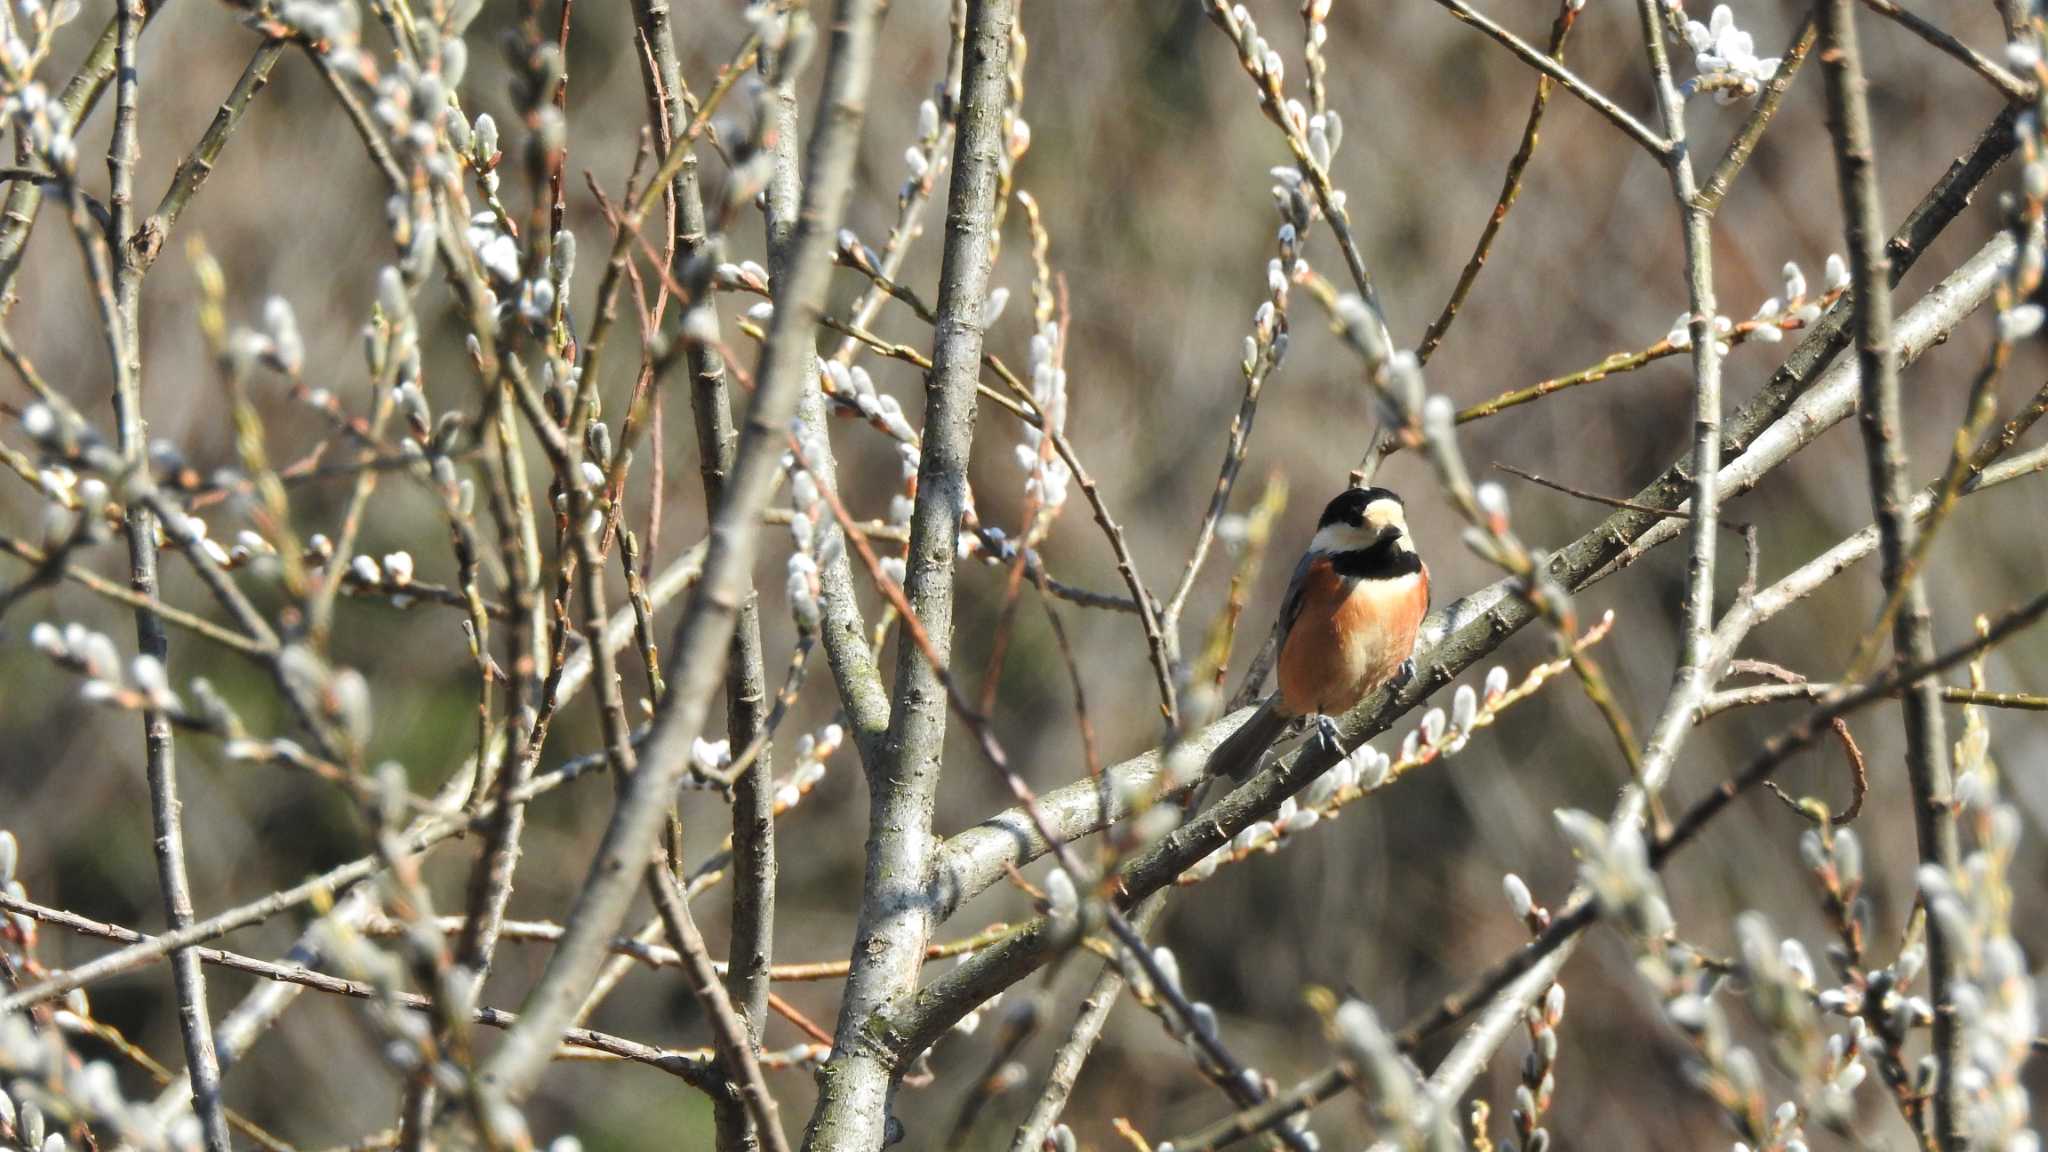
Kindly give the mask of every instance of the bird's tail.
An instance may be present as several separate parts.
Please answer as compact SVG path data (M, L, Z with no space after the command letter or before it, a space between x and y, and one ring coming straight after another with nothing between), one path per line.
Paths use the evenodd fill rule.
M1212 779L1223 778L1240 781L1251 775L1258 767L1265 753L1288 727L1289 719L1276 709L1273 697L1268 696L1210 755L1208 776Z

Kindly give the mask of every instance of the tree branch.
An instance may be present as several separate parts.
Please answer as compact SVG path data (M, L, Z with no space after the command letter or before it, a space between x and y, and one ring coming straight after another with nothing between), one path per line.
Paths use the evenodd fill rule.
M115 69L116 110L108 154L111 220L104 246L111 261L115 310L107 320L106 340L113 363L118 450L128 469L146 468L147 434L143 410L140 323L142 265L125 240L133 228L135 170L140 161L137 46L145 16L141 0L117 0ZM158 878L167 921L173 930L190 926L195 915L186 863L171 721L163 709L152 706L142 712ZM231 1139L220 1089L220 1071L214 1046L200 957L189 949L173 952L171 960L193 1108L209 1152L229 1152ZM168 635L155 605L159 594L157 519L144 500L129 501L126 522L132 588L146 600L135 611L139 659L152 661L162 670L168 658Z
M733 788L734 901L726 989L745 1022L748 1059L757 1059L769 1009L767 969L772 959L776 873L772 756L766 746ZM733 466L736 438L724 362L718 348L717 307L707 292L702 300L679 300L678 307L700 309L708 324L690 340L685 352L706 507L719 506ZM727 658L726 691L728 737L736 750L762 739L768 706L758 594L748 579ZM634 14L653 61L647 77L651 103L668 127L665 137L689 119L667 0L636 0ZM713 254L694 157L685 158L671 183L673 271L680 280ZM794 76L784 75L774 98L779 104L794 86ZM795 151L794 124L777 145ZM694 142L675 140L670 146L694 150Z
M1437 0L1456 18L1486 34L1539 72L1549 77L1603 116L1668 166L1675 152L1682 152L1682 133L1669 139L1661 136L1542 50L1524 41L1473 8L1462 0Z
M820 1077L820 1095L805 1141L806 1150L873 1148L882 1143L897 1068L861 1040L874 1015L915 990L934 916L925 893L935 847L931 824L949 712L939 670L913 644L900 645L888 735L880 762L868 764L869 820L862 902L833 1056ZM951 649L956 542L967 503L967 479L993 242L993 221L1014 11L1012 0L968 0L962 84L927 400L904 588L910 606L942 659Z
M1898 357L1894 350L1888 260L1879 240L1881 215L1864 73L1854 24L1855 0L1819 0L1830 128L1834 139L1854 290L1861 400L1860 416L1887 594L1896 600L1900 581L1907 581L1893 630L1896 662L1929 665L1936 650L1925 585L1906 571L1917 527L1910 514L1906 450L1901 438ZM1925 679L1909 685L1901 700L1906 730L1906 769L1911 790L1921 862L1954 872L1960 857L1951 793L1950 757L1938 681ZM1939 1069L1933 1107L1936 1141L1944 1150L1960 1147L1959 1089L1954 1077L1962 1065L1962 1033L1954 1012L1958 962L1952 950L1960 945L1930 921L1928 956L1935 1011L1933 1046Z

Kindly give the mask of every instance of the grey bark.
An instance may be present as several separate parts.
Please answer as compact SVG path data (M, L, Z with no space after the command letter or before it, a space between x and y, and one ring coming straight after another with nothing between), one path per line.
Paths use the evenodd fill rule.
M1919 528L1909 511L1912 490L1901 432L1898 359L1894 347L1888 259L1880 239L1882 219L1865 79L1855 30L1853 0L1819 0L1829 125L1834 137L1856 311L1855 330L1861 386L1860 426L1865 446L1869 482L1879 535L1883 582L1889 596L1907 579L1894 625L1894 660L1917 666L1926 666L1936 653L1929 602L1921 579L1906 572ZM1951 797L1951 764L1938 678L1925 677L1909 685L1901 696L1906 738L1906 762L1921 860L1954 873L1960 854ZM1928 965L1935 1006L1932 1047L1940 1069L1933 1101L1936 1143L1945 1150L1962 1146L1955 1074L1963 1064L1955 1001L1956 969L1955 944L1929 920Z
M141 266L127 240L133 229L135 171L140 161L137 54L145 14L141 0L117 0L114 74L117 78L115 120L108 153L110 222L106 242L112 261L115 315L108 318L108 346L113 361L118 447L129 467L145 467L146 427L142 406L142 371L140 341ZM143 711L147 778L150 795L159 886L169 926L174 930L191 926L194 915L185 851L171 722L163 710L152 706ZM209 1152L228 1152L230 1145L201 961L190 948L172 952L171 965L193 1109ZM135 612L139 653L163 664L168 660L168 635L154 604L159 592L157 519L142 501L134 501L127 511L126 531L133 589L147 599Z
M874 1015L915 991L934 914L927 881L937 844L930 825L948 721L948 699L939 675L915 645L900 645L888 736L879 761L869 765L870 816L862 907L832 1058L820 1073L820 1098L805 1141L809 1150L873 1149L883 1145L898 1068L887 1052L866 1041ZM1014 5L1010 0L969 0L966 18L961 107L956 138L916 500L910 530L905 594L941 658L950 652L957 538L967 502L967 474L983 338L983 318L993 247L993 226Z
M745 1023L750 1051L757 1058L768 1012L768 967L772 960L776 873L772 756L766 748L733 788L733 844L735 879L726 989ZM685 349L705 506L717 508L727 489L737 442L724 363L715 341L702 341ZM758 594L749 579L729 647L725 683L728 736L734 749L750 746L760 735L766 720L767 700ZM635 11L653 59L663 114L672 134L689 121L667 0L636 0ZM674 213L674 271L685 284L691 264L706 257L711 246L694 156L684 161L669 189ZM735 1124L721 1122L721 1147L747 1149L759 1146L749 1124Z

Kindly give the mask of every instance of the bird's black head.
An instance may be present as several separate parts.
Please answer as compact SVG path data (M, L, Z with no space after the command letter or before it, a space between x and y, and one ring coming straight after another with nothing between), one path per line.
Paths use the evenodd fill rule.
M1397 507L1403 504L1401 498L1391 490L1378 487L1349 488L1327 503L1318 524L1318 529L1342 524L1362 528L1366 522L1368 507L1383 502L1390 502Z
M1378 579L1400 578L1421 571L1421 563L1407 529L1404 504L1397 494L1381 487L1352 488L1335 497L1325 508L1309 548L1310 553L1330 556L1338 572L1346 577Z

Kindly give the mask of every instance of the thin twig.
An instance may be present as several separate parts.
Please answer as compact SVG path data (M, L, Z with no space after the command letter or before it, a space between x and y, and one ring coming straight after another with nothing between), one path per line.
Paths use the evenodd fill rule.
M1685 339L1664 338L1643 348L1616 352L1586 368L1563 375L1544 379L1535 384L1507 391L1459 410L1455 419L1461 424L1496 416L1509 409L1541 399L1556 392L1634 371L1654 362L1686 353L1691 348L1689 332ZM1756 339L1759 331L1767 327L1782 333L1802 330L1807 324L1793 314L1778 317L1754 318L1738 322L1718 338L1732 349ZM1823 306L1832 305L1841 293L1827 293L1817 302Z
M1732 140L1695 200L1696 205L1709 214L1715 213L1741 170L1745 166L1782 103L1784 96L1809 55L1818 33L1818 17L1810 11L1781 55L1778 69L1766 83L1750 114Z
M1438 316L1428 325L1414 352L1420 361L1426 364L1459 314L1489 256L1493 244L1519 196L1525 173L1539 142L1539 131L1549 100L1553 80L1546 72L1540 74L1518 147L1508 165L1500 191L1479 238ZM1565 0L1552 26L1546 55L1561 66L1565 44L1578 14L1580 0Z
M1722 370L1712 256L1712 214L1698 204L1694 170L1687 142L1684 99L1675 84L1665 38L1664 11L1658 0L1638 0L1638 15L1662 124L1674 147L1666 161L1671 187L1682 221L1689 316L1690 348L1694 379L1689 537L1685 595L1679 620L1681 656L1663 714L1665 721L1656 725L1635 773L1639 788L1629 792L1615 817L1616 823L1637 818L1644 806L1657 815L1657 802L1688 728L1676 724L1719 678L1714 663L1715 598L1722 449Z
M124 14L118 5L70 79L66 82L56 101L72 124L83 123L115 77L118 46ZM43 196L42 185L24 181L11 187L0 215L0 298L10 294L24 255L30 232ZM167 0L145 0L142 23L145 30Z
M1865 5L1964 65L1987 81L2009 101L2023 105L2032 104L2037 96L2037 86L2017 76L2001 65L1973 49L1941 28L1907 10L1892 0L1862 0Z
M1720 690L1711 695L1698 711L1703 719L1734 709L1781 702L1818 700L1845 689L1846 685L1807 681L1794 683L1763 684ZM1941 698L1946 703L2028 711L2048 711L2048 694L2020 692L1997 692L1950 686L1941 688Z
M1898 358L1893 347L1888 255L1884 253L1873 140L1862 61L1854 24L1855 0L1820 0L1824 70L1853 281L1861 397L1859 412L1887 594L1906 584L1893 635L1899 662L1928 666L1936 653L1929 602L1923 584L1906 569L1916 535L1901 426ZM1902 698L1907 740L1906 757L1921 863L1954 871L1961 859L1951 792L1949 748L1937 681L1925 679L1910 683ZM1954 1012L1960 943L1931 925L1928 944L1929 971L1935 1005L1934 1054L1938 1067L1933 1111L1936 1141L1942 1148L1958 1147L1961 1103L1955 1077L1962 1064L1962 1032Z
M1839 826L1852 823L1860 813L1869 790L1867 764L1845 720L1837 718L1830 724L1850 764L1853 789L1850 803L1830 818L1829 823ZM1761 660L1731 660L1728 667L1731 674L1763 675L1779 682L1779 686L1792 686L1807 683L1804 677L1788 668ZM1774 782L1766 782L1766 786L1790 807L1804 815L1807 811ZM1696 723L1710 715L1709 707L1719 693L1701 704L1696 711ZM1845 684L1840 691L1847 692L1854 686Z
M108 153L110 225L107 238L89 245L88 258L95 269L111 261L114 313L103 317L115 380L118 451L129 468L142 466L146 451L140 340L141 281L144 269L124 241L133 227L135 170L140 161L138 90L138 42L145 16L141 0L117 0L116 111ZM159 885L168 923L173 930L189 926L195 916L184 850L181 801L178 794L172 725L163 708L151 707L143 712L146 757ZM232 1142L220 1090L220 1071L213 1043L204 976L198 955L186 950L171 954L173 973L194 1112L209 1152L229 1152ZM146 601L135 610L138 651L162 667L168 659L168 638L156 604L159 588L156 514L142 501L131 502L126 518L132 586Z
M745 1020L750 1058L758 1059L768 1008L768 967L772 958L776 875L773 768L768 742L773 730L766 687L759 599L750 585L744 591L727 660L726 684L727 730L733 747L749 749L733 792L733 846L736 873L727 990ZM733 464L737 438L724 366L714 328L686 348L702 485L707 507L716 507L723 498ZM634 6L639 32L651 52L650 105L669 135L686 119L681 74L667 0L644 0ZM668 190L674 216L669 240L676 270L705 258L708 223L693 159L681 162ZM783 75L771 100L778 105L793 98L794 76ZM715 325L716 305L683 300L679 307L701 306ZM686 139L669 142L668 147L690 149ZM793 153L795 124L786 124Z
M1604 495L1573 487L1503 462L1495 461L1493 467L1543 487L1580 499L1610 507L1640 512L1662 518L1687 519L1691 513L1682 509L1662 509L1638 502ZM1744 525L1722 521L1720 526L1725 530L1741 536L1748 529Z
M194 147L180 163L157 206L134 234L120 239L135 248L138 261L145 270L153 263L180 216L212 171L222 150L240 123L255 95L267 85L270 73L289 44L282 38L267 38L255 51L232 90L216 111L215 117Z
M789 1152L790 1147L781 1126L778 1106L763 1077L757 1053L759 1042L750 1025L736 1012L691 915L688 902L665 863L655 859L645 870L648 886L673 947L683 958L683 969L700 1004L710 1021L720 1060L752 1116L755 1131L767 1152Z
M169 604L156 603L154 607L164 622L186 629L195 635L251 656L263 656L268 650L265 644ZM64 562L55 571L62 576L111 601L139 609L150 606L150 600L145 596L76 564ZM39 568L52 563L53 555L12 536L0 534L0 550Z
M1549 77L1598 112L1662 162L1669 163L1674 153L1682 151L1682 129L1668 139L1650 128L1549 55L1524 41L1460 0L1437 0L1456 18L1486 34L1539 72ZM1671 127L1667 119L1667 134Z

